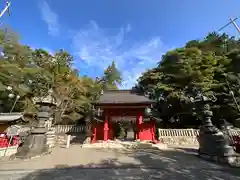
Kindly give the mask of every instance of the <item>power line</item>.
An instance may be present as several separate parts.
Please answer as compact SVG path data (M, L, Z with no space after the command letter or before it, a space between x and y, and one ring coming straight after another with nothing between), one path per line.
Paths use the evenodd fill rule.
M10 2L6 1L4 9L2 10L0 14L0 18L2 18L3 14L4 15L7 11L9 16L10 16L10 11L9 11L11 4Z
M235 19L234 21L231 17L230 19L231 23L232 23L240 35L240 30L236 22L235 23Z
M237 17L233 19L231 18L230 17L230 22L229 22L217 31L219 32L228 26L232 24L233 24L233 25L238 32L240 36L240 29L235 21L240 18L238 17ZM227 75L225 78L225 79L227 86L229 90L229 92L232 97L234 101L234 103L238 111L240 112L240 108L236 99L232 90L231 89L230 85L227 79ZM226 44L226 41L225 42Z
M5 0L5 5L4 9L0 12L0 25L1 27L4 22L4 16L3 15L7 12L10 17L10 9L11 3L9 1ZM0 46L0 56L3 57L4 57L4 53L2 52L4 51L2 46ZM4 35L6 38L5 34L6 36L6 29Z
M232 24L233 24L236 30L237 30L240 36L240 29L235 21L240 18L238 17L237 17L233 19L231 18L230 17L230 22L229 22L217 31L219 32L228 26Z
M5 16L2 16L2 18L0 18L0 27L4 24L5 18L6 20Z

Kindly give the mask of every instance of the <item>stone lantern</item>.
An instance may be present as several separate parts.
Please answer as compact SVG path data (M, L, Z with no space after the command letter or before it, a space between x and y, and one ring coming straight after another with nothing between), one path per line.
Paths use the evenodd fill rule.
M213 115L213 113L210 109L210 107L209 103L212 102L216 101L216 98L209 98L205 96L202 94L198 94L195 99L192 99L196 106L200 111L200 115L202 122L198 138L199 143L199 147L198 154L205 159L215 160L214 161L226 162L230 164L232 163L232 159L235 158L235 153L233 148L229 140L229 136L225 133L221 131L213 125L211 119Z
M18 151L15 156L18 158L28 158L40 155L45 153L48 152L49 148L46 141L47 141L46 134L48 130L48 129L45 125L46 121L48 121L51 117L53 113L52 112L52 107L56 106L56 104L52 96L52 92L49 92L48 96L41 98L34 98L34 102L38 105L38 111L37 115L38 121L36 125L36 126L31 129L30 136L29 134L21 147L19 147Z

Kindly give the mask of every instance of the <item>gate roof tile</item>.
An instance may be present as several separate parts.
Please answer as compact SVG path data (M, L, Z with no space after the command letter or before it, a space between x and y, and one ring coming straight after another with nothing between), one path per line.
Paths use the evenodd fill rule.
M154 101L149 99L149 98L140 93L138 93L133 90L107 90L101 95L99 99L96 103L97 104L150 104L154 103Z

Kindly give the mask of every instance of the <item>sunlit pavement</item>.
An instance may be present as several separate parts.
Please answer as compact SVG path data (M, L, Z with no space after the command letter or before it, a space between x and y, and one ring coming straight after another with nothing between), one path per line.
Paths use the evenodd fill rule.
M137 179L146 180L150 179L183 180L202 180L206 179L210 180L240 180L240 173L239 169L213 164L196 157L194 149L188 149L178 148L178 150L162 150L164 151L153 149L129 150L109 150L83 149L77 146L69 149L56 149L52 155L42 157L38 159L21 162L13 162L5 164L0 164L0 180L15 180L19 179L26 180L62 180L80 180L84 179L95 180L114 180Z

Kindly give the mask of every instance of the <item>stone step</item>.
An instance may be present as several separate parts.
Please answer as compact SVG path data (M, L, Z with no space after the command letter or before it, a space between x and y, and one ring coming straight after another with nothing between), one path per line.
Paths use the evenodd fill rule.
M146 143L134 142L130 142L108 141L109 142L105 142L90 144L83 144L82 147L85 148L99 148L116 149L148 149L156 148L161 149L167 149L167 145L165 144L158 144Z

